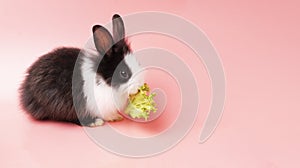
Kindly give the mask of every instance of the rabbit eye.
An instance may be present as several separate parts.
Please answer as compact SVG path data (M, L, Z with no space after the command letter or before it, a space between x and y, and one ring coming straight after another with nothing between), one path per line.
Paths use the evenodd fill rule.
M120 73L121 77L127 79L129 76L127 72L125 71L120 71Z

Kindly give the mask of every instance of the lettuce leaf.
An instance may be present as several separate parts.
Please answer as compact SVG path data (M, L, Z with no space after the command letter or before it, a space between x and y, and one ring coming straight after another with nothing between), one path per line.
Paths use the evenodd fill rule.
M156 105L153 99L155 95L155 93L153 93L149 94L150 90L149 86L145 83L139 88L137 93L133 95L129 95L129 101L128 105L125 110L125 114L127 114L131 117L134 118L138 118L138 119L142 118L146 120L148 119L151 112L155 113L157 110L155 106L157 106Z

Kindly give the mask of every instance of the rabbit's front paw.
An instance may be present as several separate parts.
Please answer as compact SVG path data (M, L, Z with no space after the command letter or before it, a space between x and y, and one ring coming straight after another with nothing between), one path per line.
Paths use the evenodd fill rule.
M123 116L116 112L117 113L112 113L104 117L104 120L107 121L112 122L119 121L123 120Z
M104 123L104 121L100 118L96 118L94 121L88 124L87 125L87 126L92 127L102 126Z

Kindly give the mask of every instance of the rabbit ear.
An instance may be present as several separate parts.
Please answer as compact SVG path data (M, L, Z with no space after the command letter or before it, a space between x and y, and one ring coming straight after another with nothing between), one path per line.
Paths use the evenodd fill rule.
M111 51L110 48L112 47L113 43L113 39L110 33L107 29L102 26L98 25L96 25L92 28L94 40L96 49L97 49L100 54L104 56L105 54L110 55Z
M113 35L114 41L115 43L119 42L119 41L124 39L125 35L125 30L123 21L121 17L117 14L116 14L112 16L114 17L112 19L113 25Z

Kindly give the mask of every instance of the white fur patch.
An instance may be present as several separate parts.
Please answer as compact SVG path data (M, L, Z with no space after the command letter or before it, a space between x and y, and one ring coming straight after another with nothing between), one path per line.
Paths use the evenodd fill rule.
M91 50L85 50L84 53L87 56L83 58L83 62L81 68L82 72L82 76L84 81L83 91L87 101L85 106L92 116L101 118L107 121L115 119L119 117L117 112L124 109L127 103L128 94L136 93L139 86L143 85L144 81L144 75L140 71L141 69L139 64L136 59L132 54L125 56L125 61L131 70L133 74L129 81L127 83L123 84L117 89L115 89L110 86L106 84L102 77L97 75L93 70L94 63L91 57L97 57L96 52ZM98 84L97 85L96 80L98 80Z
M86 103L86 107L90 114L95 117L101 118L107 121L113 120L119 117L118 112L117 105L115 100L119 97L118 93L114 91L114 89L108 85L106 83L101 76L97 76L96 72L94 71L93 70L94 63L91 57L95 57L99 56L98 53L92 50L85 50L84 53L86 57L83 58L83 62L81 67L81 71L84 82L83 91L87 101ZM122 102L126 103L126 98Z
M141 67L135 56L133 54L129 54L125 56L125 61L128 66L130 69L132 73L132 76L128 82L128 88L127 92L128 94L132 94L136 93L138 88L144 84L144 79L145 73L143 72Z

